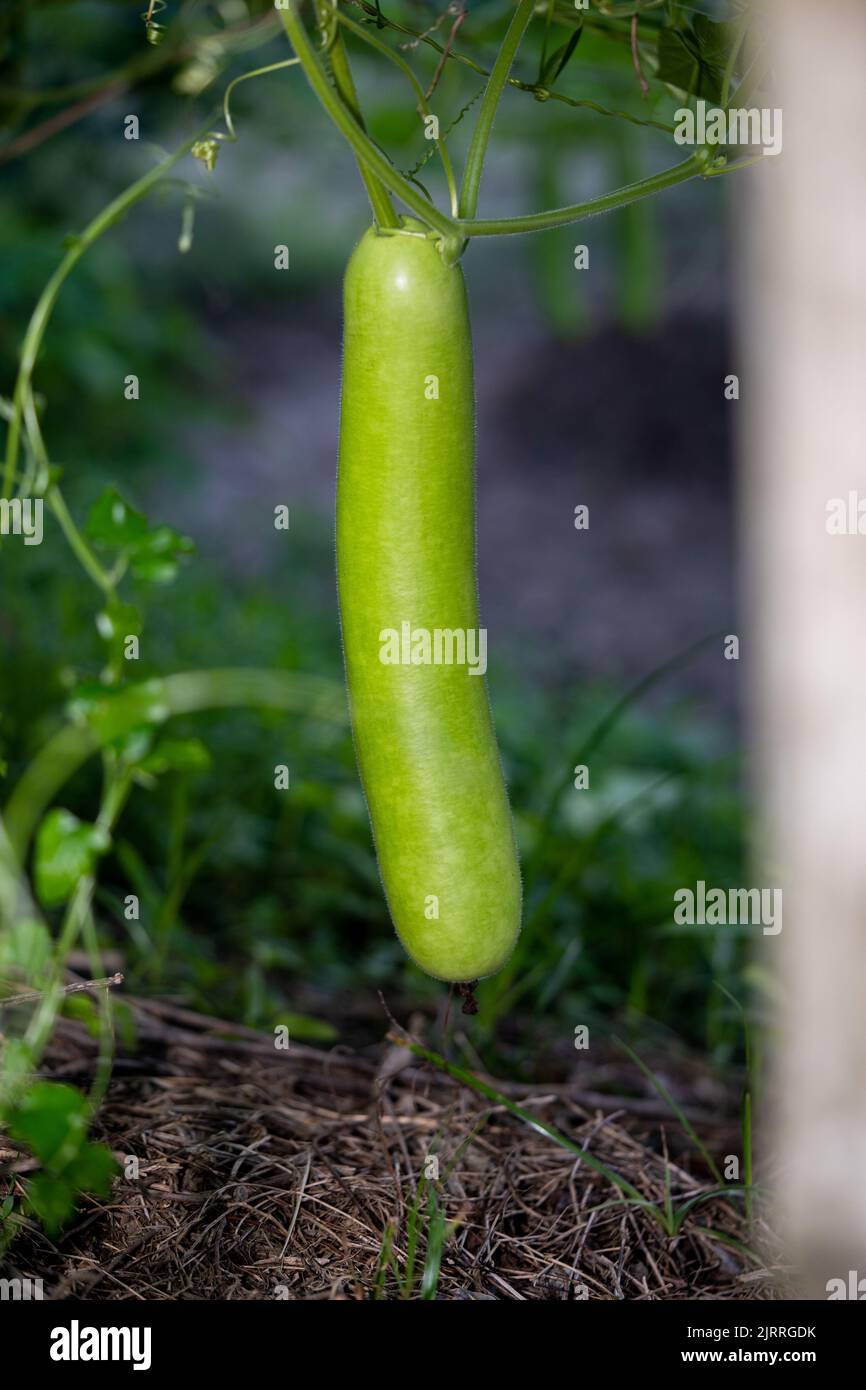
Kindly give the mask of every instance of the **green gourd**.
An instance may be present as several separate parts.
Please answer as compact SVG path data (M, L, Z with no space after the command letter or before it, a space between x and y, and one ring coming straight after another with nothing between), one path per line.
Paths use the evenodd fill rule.
M513 828L486 692L486 635L480 631L475 571L474 393L471 340L464 280L459 266L448 266L423 225L406 218L397 232L368 231L349 260L344 289L344 349L337 507L337 568L343 643L355 748L372 824L380 870L393 923L408 954L428 973L447 982L470 982L498 971L512 952L521 924L521 884Z

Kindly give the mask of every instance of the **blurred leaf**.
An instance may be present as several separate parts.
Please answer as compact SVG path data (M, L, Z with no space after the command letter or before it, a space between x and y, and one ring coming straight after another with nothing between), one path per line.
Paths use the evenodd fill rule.
M192 554L195 549L194 543L167 525L162 525L149 532L145 538L135 546L131 564L132 573L140 580L160 584L170 583L176 576L180 558Z
M101 1144L84 1143L75 1158L61 1171L49 1168L37 1174L26 1182L26 1208L37 1217L49 1235L56 1235L69 1221L76 1209L78 1194L85 1193L106 1197L110 1194L112 1180L117 1171L117 1165L109 1149Z
M693 28L702 56L709 66L718 68L723 74L727 64L738 33L738 25L728 21L716 22L705 14L697 13L693 20Z
M96 616L96 626L100 635L113 651L122 650L126 637L140 635L143 629L143 618L140 610L131 605L123 603L115 599L111 599L104 609Z
M194 738L184 739L165 739L160 741L152 751L139 763L143 771L158 775L171 771L187 773L200 773L208 770L212 763L210 752L200 740Z
M112 1180L118 1171L118 1166L110 1150L104 1144L87 1142L81 1148L78 1154L64 1170L64 1176L76 1191L107 1197L110 1192Z
M35 856L35 881L38 897L44 906L51 907L64 903L71 895L81 877L92 872L97 857L109 848L110 838L106 831L94 825L80 821L73 813L58 807L47 814L37 833Z
M666 27L660 31L658 54L659 64L657 72L658 79L697 97L712 101L720 100L724 76L736 29L733 24L712 21L702 14L695 17L694 26L682 29Z
M134 729L114 740L114 746L122 761L129 767L140 766L149 755L152 749L155 735L154 729L145 725Z
M100 1023L98 1011L95 1001L84 992L65 996L62 1002L61 1011L64 1017L70 1018L82 1023L90 1036L95 1037L99 1035Z
M136 578L148 582L164 584L174 580L180 557L191 554L195 547L192 541L166 524L150 528L146 517L130 505L113 486L108 486L91 509L85 528L87 537L100 549L114 549L129 556L132 572Z
M42 1081L33 1084L9 1121L9 1131L13 1139L26 1145L43 1164L59 1170L71 1162L80 1149L87 1132L87 1102L83 1094L68 1085Z
M122 549L134 546L146 537L149 525L144 515L131 507L114 487L108 486L90 510L84 533L97 547Z
M48 1235L52 1236L57 1234L67 1222L75 1210L76 1201L74 1188L63 1177L53 1173L41 1172L27 1181L25 1208L38 1218Z

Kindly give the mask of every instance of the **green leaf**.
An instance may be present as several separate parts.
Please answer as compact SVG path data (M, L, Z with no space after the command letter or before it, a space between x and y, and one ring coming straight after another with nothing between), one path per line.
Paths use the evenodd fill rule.
M85 1140L88 1120L86 1098L72 1086L49 1082L35 1082L13 1114L9 1126L10 1135L17 1141L26 1144L43 1165L60 1172L78 1155Z
M76 1203L74 1190L64 1178L53 1173L41 1172L27 1182L25 1206L27 1210L37 1217L48 1234L52 1236L59 1232L74 1212Z
M106 1197L110 1194L112 1181L119 1171L119 1167L110 1150L105 1144L88 1142L83 1144L78 1154L64 1170L63 1176L76 1191Z
M163 525L151 528L145 516L130 505L114 487L108 487L91 509L85 528L88 537L97 548L115 550L127 555L135 578L148 582L165 584L172 581L176 575L179 559L195 550L193 542L169 526Z
M106 643L112 656L119 661L123 660L126 639L131 636L139 636L143 629L143 617L139 609L112 598L104 609L96 616L96 625L100 636Z
M155 735L153 728L146 726L142 726L133 729L114 740L113 745L122 761L127 767L131 768L140 766L151 752Z
M100 1021L98 1011L94 1000L84 993L79 993L67 996L63 999L60 1012L64 1017L73 1019L83 1024L90 1036L98 1037L100 1030Z
M666 27L661 30L659 37L657 78L661 81L697 97L716 102L720 100L724 75L736 32L736 26L729 23L712 21L702 14L695 17L694 26L682 29Z
M73 813L58 807L47 814L37 833L35 856L35 885L40 902L47 907L59 906L68 900L81 877L92 872L97 857L109 848L110 838L106 831L94 825L80 821Z
M170 526L164 525L154 529L135 547L131 564L131 570L135 577L146 582L165 584L172 582L177 574L179 559L194 552L194 543L187 537L181 535Z
M212 762L210 752L200 740L194 738L184 739L171 739L167 738L160 741L154 749L138 763L143 771L159 776L169 771L188 773L199 773L208 770Z
M143 620L140 611L133 606L112 599L98 615L96 621L99 634L107 641L122 640L125 635L140 635L143 627Z
M698 13L693 20L694 33L703 59L709 66L714 67L724 73L732 49L737 37L738 27L736 23L713 21L706 14Z
M85 529L86 535L97 547L104 548L124 549L134 546L148 534L148 523L145 516L130 506L115 488L111 486L105 489L90 511Z
M537 85L551 89L570 60L583 34L583 26L573 31L566 43L560 46L545 62Z
M89 1109L87 1097L70 1086L48 1082L35 1082L11 1117L8 1130L13 1139L27 1146L40 1162L42 1170L26 1183L26 1205L39 1219L49 1234L54 1234L66 1223L75 1210L77 1194L85 1192L107 1197L119 1166L107 1146L87 1140Z

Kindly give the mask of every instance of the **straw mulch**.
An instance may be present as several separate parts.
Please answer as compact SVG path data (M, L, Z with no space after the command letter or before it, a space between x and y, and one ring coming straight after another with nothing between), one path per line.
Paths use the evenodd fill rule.
M739 1200L715 1197L697 1206L672 1240L646 1208L622 1202L608 1180L506 1109L389 1041L357 1053L296 1045L278 1052L272 1039L156 1001L135 1001L136 1050L120 1054L97 1127L125 1168L109 1201L85 1201L74 1223L54 1242L32 1225L20 1234L0 1270L43 1277L45 1298L84 1300L232 1299L353 1300L401 1297L414 1196L427 1159L435 1154L439 1165L438 1196L447 1224L435 1297L448 1300L749 1299L775 1297L767 1272L737 1246L748 1241ZM572 1083L530 1087L487 1081L513 1102L559 1130L630 1182L648 1202L663 1207L667 1172L675 1201L715 1186L676 1121L634 1069L631 1099L586 1092ZM93 1072L93 1042L76 1023L63 1020L44 1070L54 1078L85 1086ZM736 1113L716 1122L705 1112L701 1124L718 1123L716 1135L697 1130L717 1155L736 1151ZM411 1297L419 1297L427 1245L422 1221ZM394 1262L377 1279L384 1234L392 1229Z

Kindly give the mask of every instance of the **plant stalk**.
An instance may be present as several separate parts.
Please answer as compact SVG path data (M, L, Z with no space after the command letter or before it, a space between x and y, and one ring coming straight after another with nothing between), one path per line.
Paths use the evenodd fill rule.
M397 171L362 129L331 83L306 33L296 7L296 0L290 0L289 7L279 11L286 32L314 92L334 123L352 147L359 161L424 222L449 242L454 242L459 236L456 223L437 209Z
M566 207L512 218L488 219L461 218L457 222L457 230L464 237L503 235L548 230L620 208L648 196L708 173L707 155L699 151L680 164L662 172L592 200Z
M365 133L365 126L342 35L337 22L339 17L336 5L326 0L315 0L316 15L323 30L330 24L334 27L328 43L328 62L335 87L342 101L354 118L360 129ZM371 204L376 223L381 228L396 228L400 224L387 190L380 180L360 159L357 164Z
M484 162L498 105L516 54L534 12L535 0L521 0L513 16L492 70L475 126L462 181L459 208L461 219L472 218L475 214Z

